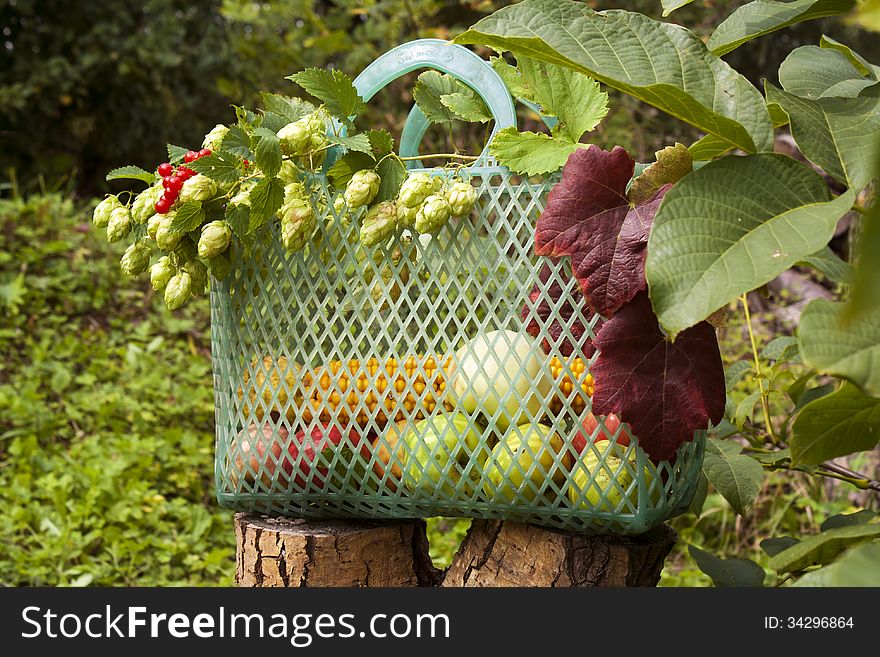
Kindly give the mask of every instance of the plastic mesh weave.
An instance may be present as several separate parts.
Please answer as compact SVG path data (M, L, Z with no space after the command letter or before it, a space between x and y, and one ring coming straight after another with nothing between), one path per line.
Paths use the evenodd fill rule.
M502 167L488 166L469 171L480 197L471 216L451 221L429 240L407 240L400 234L376 258L359 256L357 221L343 222L331 208L315 203L320 228L308 248L292 255L283 249L275 228L266 228L247 258L232 254L237 267L223 283L212 281L212 350L217 421L216 474L218 501L230 509L303 517L415 518L440 515L506 519L583 532L639 533L685 510L695 491L702 459L704 435L682 446L673 461L652 465L633 437L625 449L612 441L589 442L586 451L576 456L572 441L591 406L587 376L592 359L577 351L566 356L560 346L592 338L599 317L584 314L567 260L553 263L544 291L557 281L565 291L546 320L531 314L541 331L524 361L540 362L540 372L522 389L527 362L507 366L510 334L499 332L483 363L508 391L503 398L468 387L456 398L448 392L460 364L454 352L470 339L500 329L525 332L520 313L528 299L546 259L533 256L535 222L552 183L517 178ZM471 394L478 412L462 413L455 400ZM575 318L587 328L583 339L569 331ZM569 302L576 310L574 318L563 320L559 310ZM555 339L548 329L558 319L564 329ZM398 248L405 257L391 260ZM601 422L593 437L606 431Z

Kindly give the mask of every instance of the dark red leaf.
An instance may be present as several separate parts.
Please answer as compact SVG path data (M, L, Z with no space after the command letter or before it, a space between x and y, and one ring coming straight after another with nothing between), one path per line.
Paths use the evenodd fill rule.
M706 322L702 322L680 333L673 344L662 332L646 292L641 292L604 324L595 341L600 353L591 369L596 384L592 411L599 416L614 413L630 425L641 446L654 461L671 459L680 445L692 439L695 430L706 429L709 422L718 423L723 416L725 404L725 387L722 363L714 328Z
M556 277L548 285L553 269L546 263L538 274L542 285L547 286L543 292L537 283L529 295L531 303L525 303L520 314L527 333L537 338L543 336L542 345L545 352L549 354L554 346L565 356L570 356L574 351L588 358L596 351L590 334L582 320L592 314L581 295L577 295L577 302L582 306L576 309L570 294L563 292L563 287ZM551 312L554 307L558 307L558 312L561 318L550 321ZM562 331L566 328L570 331L573 341ZM599 323L593 329L598 331Z
M625 191L634 169L634 162L624 149L616 146L610 153L593 145L572 153L565 166L561 182L550 192L545 210L537 220L535 254L550 256L571 256L573 273L593 311L608 318L646 286L644 271L645 250L652 221L663 195L669 187L663 188L645 203L635 207L629 205Z

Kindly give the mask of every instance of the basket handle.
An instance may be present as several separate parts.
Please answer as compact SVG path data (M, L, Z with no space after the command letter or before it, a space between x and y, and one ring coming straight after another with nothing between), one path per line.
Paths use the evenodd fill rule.
M508 127L516 127L516 115L512 98L503 81L487 62L465 47L439 39L419 39L397 46L374 60L354 81L355 89L368 102L375 94L389 83L407 73L422 68L430 68L449 74L470 87L484 100L495 122L489 142L498 130ZM416 105L408 117L401 136L400 156L411 157L418 155L418 147L429 125L421 110ZM488 156L488 142L477 162L484 162Z

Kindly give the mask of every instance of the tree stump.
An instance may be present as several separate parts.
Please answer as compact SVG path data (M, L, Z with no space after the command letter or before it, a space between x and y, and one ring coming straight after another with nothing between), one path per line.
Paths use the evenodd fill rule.
M575 534L512 522L475 520L445 575L430 563L425 521L385 522L345 520L310 520L278 519L248 514L236 514L237 565L236 583L242 587L357 586L415 587L441 585L445 587L484 586L594 587L599 586L655 586L664 562L676 541L676 533L665 524L638 537L591 536Z
M237 553L236 584L245 587L410 587L436 585L441 572L434 568L428 553L425 521L385 523L348 520L309 520L274 518L238 513L235 518Z
M515 586L566 587L655 586L659 580L664 561L676 543L676 532L666 525L662 525L642 535L633 537L595 536L570 533L514 522L474 520L442 583L443 587L494 587Z

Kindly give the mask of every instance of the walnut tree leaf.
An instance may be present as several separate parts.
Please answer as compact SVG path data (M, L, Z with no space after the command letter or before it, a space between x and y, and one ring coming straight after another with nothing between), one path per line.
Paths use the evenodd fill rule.
M630 425L641 446L654 461L671 459L680 445L693 439L695 431L707 428L709 421L716 425L723 417L726 399L724 373L714 328L704 321L682 332L671 342L663 332L653 311L647 293L642 291L603 325L595 340L600 354L591 368L595 383L592 411L598 415L614 413Z

